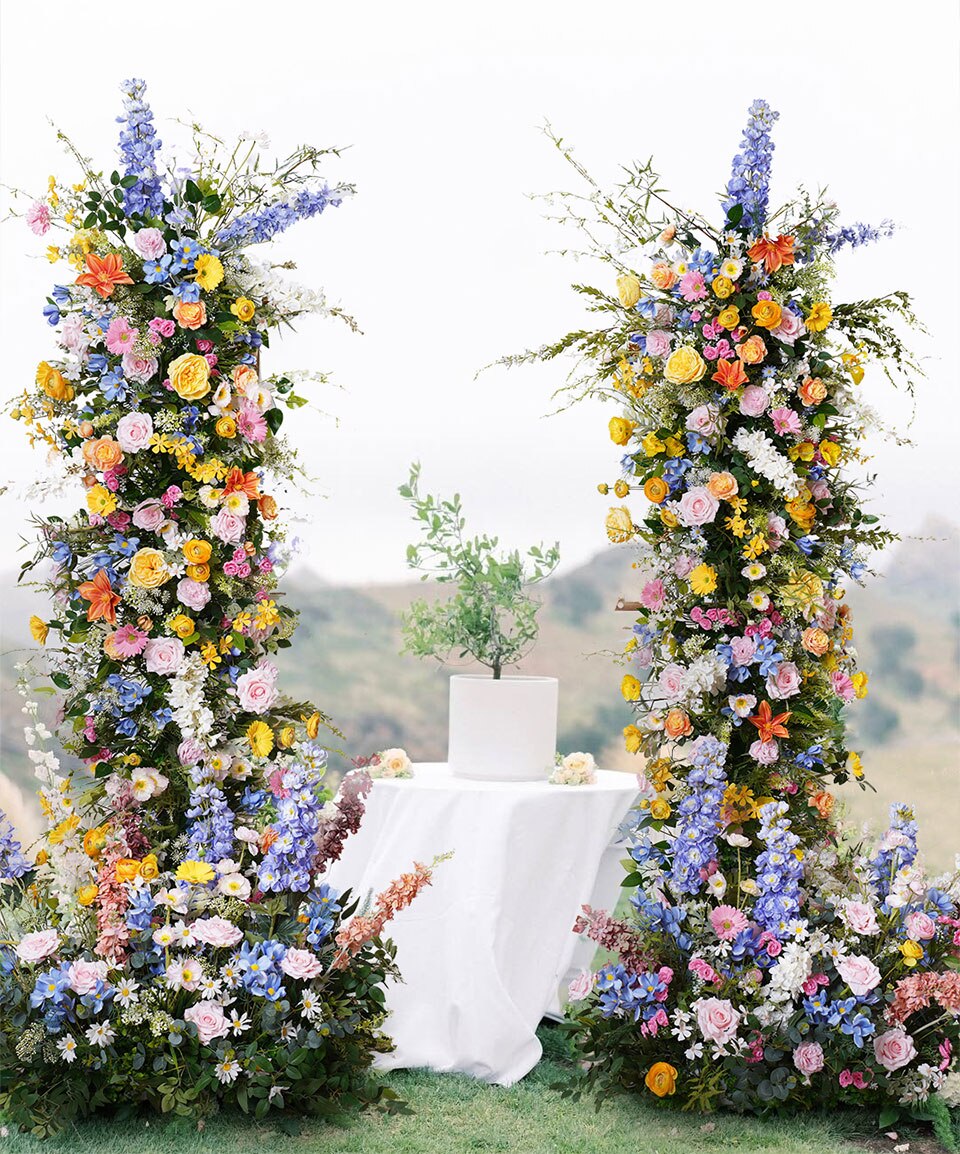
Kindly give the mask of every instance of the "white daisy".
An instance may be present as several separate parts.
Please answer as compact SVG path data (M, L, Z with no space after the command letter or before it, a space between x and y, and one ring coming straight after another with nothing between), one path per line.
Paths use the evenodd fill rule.
M219 1081L223 1084L231 1083L235 1081L241 1070L241 1066L236 1060L230 1059L225 1059L215 1066L215 1073Z
M236 1011L231 1011L230 1020L230 1024L232 1032L238 1035L244 1033L250 1028L251 1024L250 1020L247 1014L238 1015Z
M104 1048L110 1044L114 1039L115 1033L109 1021L92 1024L87 1030L85 1035L90 1044Z
M73 1036L68 1035L58 1040L57 1047L63 1060L68 1063L72 1063L76 1058L77 1043Z
M123 978L117 984L115 990L115 999L123 1008L133 1004L138 1001L138 997L139 983L131 978Z

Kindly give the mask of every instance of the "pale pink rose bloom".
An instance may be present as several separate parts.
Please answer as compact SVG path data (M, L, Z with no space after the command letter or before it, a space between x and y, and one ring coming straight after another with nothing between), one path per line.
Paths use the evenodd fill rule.
M698 562L697 558L686 554L681 554L675 561L673 565L673 572L678 578L683 579L695 568Z
M155 228L143 228L136 233L133 239L133 247L140 256L146 260L158 260L166 251L166 243L160 230Z
M79 313L70 313L63 322L60 334L60 341L63 347L79 356L86 350L89 340L84 329L84 317Z
M655 612L662 608L665 603L665 591L663 582L660 578L649 581L643 588L640 595L641 604L647 609Z
M20 961L27 964L34 964L50 956L58 949L60 942L60 937L55 929L50 929L29 933L22 938L16 949L17 956Z
M225 509L221 509L211 520L210 526L211 532L226 544L236 544L243 540L246 527L245 519L232 513Z
M671 663L664 668L660 675L658 683L661 692L665 698L671 701L675 701L683 695L685 687L685 670L676 663Z
M834 670L831 675L831 682L834 692L845 702L851 701L855 695L855 690L853 682L849 675L841 670Z
M281 961L281 968L285 974L294 979L308 980L319 976L323 969L323 965L319 958L310 950L297 948L289 948Z
M778 743L774 740L764 742L758 739L752 743L749 749L749 753L760 765L770 765L775 763L779 757L779 748Z
M917 911L908 915L906 919L906 928L910 938L917 941L931 940L936 934L936 924L929 915L921 911Z
M918 1055L912 1037L900 1028L893 1028L874 1038L873 1047L876 1059L888 1072L893 1072L909 1064Z
M182 578L177 584L177 597L180 602L196 612L201 611L209 602L211 598L210 590L205 583L199 582L191 578Z
M741 1018L740 1013L734 1009L729 1000L711 997L699 1000L693 1004L696 1010L698 1026L705 1040L719 1044L723 1044L733 1039L736 1035Z
M634 652L634 658L637 664L642 668L649 668L653 662L653 648L649 644L638 648Z
M140 383L146 383L154 376L158 367L157 358L141 356L132 352L125 352L122 358L122 363L125 377L129 380Z
M867 903L853 900L849 900L844 903L842 911L842 918L846 925L857 934L864 935L872 935L879 932L879 926L874 908Z
M72 963L68 970L68 981L70 986L77 994L82 996L92 992L96 987L98 982L106 979L108 967L106 961L97 961L93 962L80 959Z
M857 955L851 955L837 961L836 966L837 972L850 989L853 994L859 997L864 996L877 986L881 979L880 971L869 958Z
M795 342L806 330L801 316L786 307L782 312L781 320L777 327L770 330L770 335L783 342L792 346Z
M685 492L679 503L679 518L682 524L688 527L695 527L713 522L719 509L719 500L704 486L694 486Z
M823 478L815 480L808 480L807 483L810 489L812 498L816 501L821 502L830 499L832 495L827 481Z
M148 640L143 652L143 656L147 671L155 674L169 676L176 674L184 660L185 650L184 643L177 638L162 637Z
M667 356L670 352L672 341L670 333L660 330L654 330L647 334L646 345L646 351L650 356L663 357Z
M147 447L153 434L153 425L151 416L147 413L137 412L130 412L121 417L116 427L116 439L125 453L136 453Z
M654 323L661 328L669 328L673 323L676 316L676 312L672 305L661 303L656 306L653 318Z
M226 1036L230 1029L230 1023L219 1003L212 1001L202 1001L187 1008L184 1014L185 1021L191 1022L197 1027L198 1035L200 1042L205 1045L218 1038Z
M269 710L277 699L276 681L278 674L278 668L263 658L256 667L237 677L236 690L240 705L244 711L262 714Z
M751 636L740 636L730 639L732 663L736 666L745 666L751 662L756 652L756 642Z
M837 616L837 603L831 599L817 615L816 620L816 624L821 628L828 632L834 628Z
M135 527L145 531L156 532L162 525L166 518L166 512L159 500L145 499L135 506L132 515L132 522Z
M824 1054L821 1045L814 1041L806 1041L800 1043L794 1051L793 1056L794 1065L800 1073L807 1077L822 1070L825 1064Z
M193 923L192 929L198 941L216 948L232 947L239 943L243 936L242 930L227 919L217 916L199 919Z
M766 392L762 387L755 385L748 385L743 391L740 400L740 410L741 414L752 417L759 417L764 413L769 405L769 398Z
M42 201L37 200L31 203L25 214L25 219L28 226L35 235L42 236L47 232L50 226L50 215L48 206Z
M767 695L772 699L781 700L791 697L800 691L801 677L798 667L793 662L785 661L780 664L775 674L768 675L766 682Z
M719 405L711 404L705 404L696 408L689 413L686 422L686 428L691 431L698 432L706 438L719 432L721 425L721 417Z
M570 982L568 989L568 998L570 1002L578 1002L583 1000L589 995L593 988L594 982L593 974L589 970L583 969L579 975Z

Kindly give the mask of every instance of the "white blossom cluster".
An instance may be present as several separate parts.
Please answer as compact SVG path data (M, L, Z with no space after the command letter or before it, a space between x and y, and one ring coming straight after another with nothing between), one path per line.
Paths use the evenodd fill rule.
M733 444L747 459L752 470L765 478L788 498L794 498L799 492L799 481L793 465L790 460L781 454L773 443L763 432L740 429L733 438Z
M174 720L184 739L192 738L203 743L213 730L214 714L204 702L203 691L208 672L199 654L194 652L184 659L178 671L171 681L168 697L168 703L173 713Z

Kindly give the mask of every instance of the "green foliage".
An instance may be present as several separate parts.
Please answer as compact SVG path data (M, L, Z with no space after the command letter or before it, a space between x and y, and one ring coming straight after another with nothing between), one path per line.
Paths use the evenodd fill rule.
M499 678L503 667L517 663L535 642L538 634L537 614L540 604L527 590L551 574L559 561L558 547L531 546L524 559L518 550L497 554L498 538L484 535L467 538L464 533L465 526L459 494L448 500L419 493L420 465L412 464L409 480L398 491L410 503L423 531L422 542L408 546L407 560L410 567L424 571L423 580L433 576L438 582L456 584L456 593L447 600L433 603L418 599L403 617L405 652L442 659L455 651L460 657L469 656L492 669L494 678Z

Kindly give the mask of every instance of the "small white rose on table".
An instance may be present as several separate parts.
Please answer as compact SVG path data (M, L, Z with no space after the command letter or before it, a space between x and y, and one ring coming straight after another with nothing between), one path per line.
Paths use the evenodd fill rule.
M565 756L557 755L556 768L548 780L553 784L573 786L595 784L597 780L595 759L592 754L583 752L573 752Z

